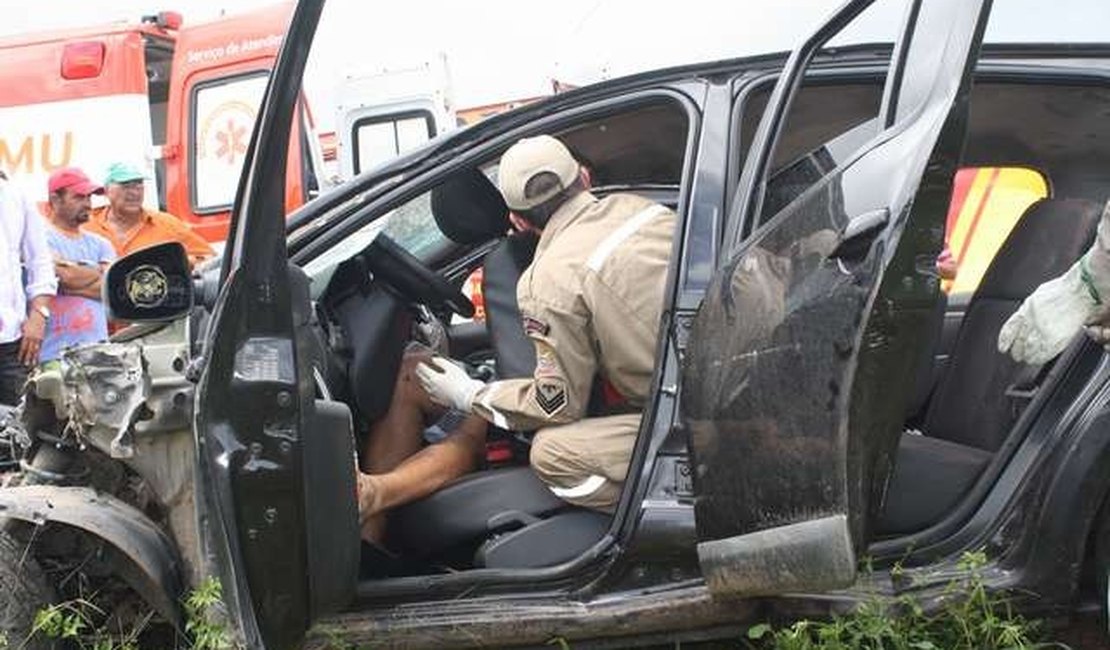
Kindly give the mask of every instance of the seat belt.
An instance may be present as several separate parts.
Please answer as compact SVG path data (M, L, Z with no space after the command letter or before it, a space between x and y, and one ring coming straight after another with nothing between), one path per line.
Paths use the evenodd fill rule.
M1054 364L1054 360L1040 365L1024 365L1015 379L1004 391L1004 395L1011 400L1011 412L1014 420L1018 419L1038 393L1047 375Z

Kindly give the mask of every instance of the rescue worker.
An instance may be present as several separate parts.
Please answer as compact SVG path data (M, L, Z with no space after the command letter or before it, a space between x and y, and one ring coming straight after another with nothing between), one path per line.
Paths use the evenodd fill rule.
M1084 255L1064 274L1039 286L1019 307L1001 328L998 343L999 351L1010 354L1018 362L1036 365L1045 363L1061 353L1078 331L1084 329L1096 340L1105 345L1110 341L1110 244L1110 203L1106 204L1099 224L1096 240Z
M541 233L533 261L518 281L517 294L525 331L535 345L536 365L532 378L500 380L487 384L470 377L462 367L449 359L427 355L404 363L388 419L400 424L398 402L429 400L461 416L460 431L446 440L470 440L471 465L442 463L456 474L428 480L433 464L424 457L446 454L429 445L385 475L360 474L360 506L366 538L378 538L365 524L390 507L422 497L477 465L473 440L483 439L487 422L508 430L538 430L532 441L530 465L556 495L572 504L612 512L619 497L650 388L667 271L675 227L675 214L666 207L627 193L599 199L588 190L588 176L563 144L551 136L523 139L504 153L499 166L498 186L510 210ZM613 414L587 418L587 406L596 376L623 402Z

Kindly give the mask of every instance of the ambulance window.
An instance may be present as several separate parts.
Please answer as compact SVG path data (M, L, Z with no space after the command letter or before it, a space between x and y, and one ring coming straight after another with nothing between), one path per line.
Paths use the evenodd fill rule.
M193 93L190 155L192 184L192 208L198 214L212 214L228 209L233 203L245 157L268 78L268 72L260 71L220 79L198 85Z
M413 150L435 136L435 123L433 115L427 111L412 111L410 112L371 116L356 120L352 127L352 139L355 151L354 170L356 174L372 168L393 158L400 154Z
M945 243L947 251L939 265L943 267L945 277L954 272L956 277L943 280L942 287L950 296L970 297L976 289L988 266L1023 213L1031 204L1049 195L1048 180L1037 170L1019 167L971 167L960 169L956 174L946 225Z

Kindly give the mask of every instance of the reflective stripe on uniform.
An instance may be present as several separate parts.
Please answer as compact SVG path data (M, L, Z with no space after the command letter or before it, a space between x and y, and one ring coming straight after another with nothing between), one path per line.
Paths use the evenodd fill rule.
M503 429L511 430L509 423L505 416L491 405L493 390L488 388L478 403L488 411L494 425Z
M661 205L653 205L638 213L615 230L600 243L591 254L587 262L587 267L596 272L600 270L606 260L613 252L619 246L645 224L655 217L668 213L669 209Z
M607 479L599 475L591 475L579 485L567 488L561 488L549 486L551 492L561 499L579 499L591 495L605 485Z

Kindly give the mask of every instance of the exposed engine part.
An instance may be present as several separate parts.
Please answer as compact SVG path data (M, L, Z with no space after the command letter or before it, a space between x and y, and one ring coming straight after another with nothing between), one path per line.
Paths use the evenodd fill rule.
M151 392L151 382L145 371L141 346L130 343L103 343L67 349L59 363L45 365L36 370L29 379L26 398L30 407L33 399L48 400L53 404L55 420L64 423L57 445L73 444L79 448L88 438L114 458L131 458L134 454L134 422L150 415L145 403ZM27 431L37 436L41 429L34 427ZM25 425L34 422L25 417Z
M40 433L35 444L24 450L24 455L19 464L21 469L26 473L23 484L34 484L72 485L82 481L89 472L77 459L76 448L57 439L52 443L48 434Z

